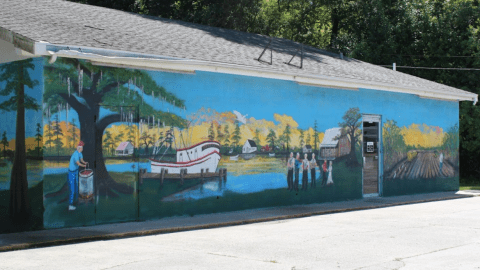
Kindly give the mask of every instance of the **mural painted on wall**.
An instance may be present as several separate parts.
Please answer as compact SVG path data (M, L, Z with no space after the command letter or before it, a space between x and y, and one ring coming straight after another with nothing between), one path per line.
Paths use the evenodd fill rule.
M445 130L438 126L430 126L426 124L412 124L408 126L399 127L395 120L387 120L383 127L383 144L386 154L384 159L385 173L385 177L387 181L396 183L401 187L402 191L396 190L389 191L394 194L404 193L433 190L437 188L436 183L438 179L441 184L447 184L446 190L450 186L452 191L458 186L459 166L458 148L459 146L458 127L457 123Z
M176 89L175 85L163 86L167 83L183 82L185 78L198 78L198 74L174 74L176 78L166 81L162 76L168 73L95 66L75 59L59 59L53 64L45 63L44 124L45 155L51 160L45 171L45 227L59 227L187 214L195 214L251 208L357 198L361 196L360 140L350 135L359 133L360 118L355 119L353 133L348 125L349 109L335 110L334 114L327 113L330 107L302 106L302 102L311 103L312 95L299 96L292 101L281 97L282 90L264 82L261 86L263 93L249 88L248 81L234 79L234 88L222 88L207 79L195 82L187 89ZM342 149L347 145L349 149L336 156L321 155L320 146L325 138L325 130L337 127L339 133L328 140L332 143L339 142ZM82 162L77 163L78 167L70 168L79 141L84 143L82 155L89 168ZM67 176L73 171L77 178ZM359 109L352 108L359 115Z
M0 168L0 232L10 232L22 230L38 229L42 227L42 166L41 157L43 153L41 117L41 107L42 79L43 73L42 58L12 62L0 65L0 143L1 147Z
M181 215L189 215L254 208L361 198L362 194L362 112L382 115L383 161L384 195L458 189L458 105L453 102L423 100L411 95L394 94L364 89L353 91L303 86L290 82L204 72L185 74L103 67L74 59L58 59L53 65L43 58L0 65L1 152L0 169L0 215L7 218L1 225L0 232L32 229L74 226ZM18 106L18 97L23 95L23 106Z

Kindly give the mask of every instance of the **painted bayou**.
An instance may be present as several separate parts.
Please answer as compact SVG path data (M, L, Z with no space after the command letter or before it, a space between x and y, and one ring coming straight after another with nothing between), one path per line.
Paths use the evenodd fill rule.
M381 114L380 169L381 195L392 195L458 189L458 103L419 98L415 96L363 89L355 91L307 86L285 81L203 72L185 74L103 67L74 59L58 59L53 65L42 59L34 59L25 68L30 76L25 93L30 94L25 118L26 178L29 190L19 194L27 197L31 229L76 226L133 220L142 220L178 215L192 215L245 209L362 198L362 188L362 114ZM11 185L17 135L15 129L17 111L6 105L15 92L3 91L10 80L17 80L10 63L0 66L0 107L2 111L2 157L0 171L0 215L8 218L11 193ZM89 165L72 172L72 160L78 158L77 147L80 141L84 143L82 157ZM69 173L77 175L76 189L69 185ZM0 227L4 232L13 230L13 221Z

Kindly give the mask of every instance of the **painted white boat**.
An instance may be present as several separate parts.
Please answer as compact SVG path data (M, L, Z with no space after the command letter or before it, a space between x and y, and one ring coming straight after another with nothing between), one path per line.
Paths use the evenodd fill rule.
M275 153L269 153L269 157L275 157Z
M230 160L238 160L239 156L240 155L235 155L237 156L232 156L231 155Z
M205 141L189 147L177 150L176 157L176 162L157 160L153 158L149 158L149 161L152 173L161 173L162 168L167 169L169 174L180 174L181 169L187 169L187 174L192 173L201 173L202 169L204 171L215 172L221 157L220 152L220 143L216 141Z

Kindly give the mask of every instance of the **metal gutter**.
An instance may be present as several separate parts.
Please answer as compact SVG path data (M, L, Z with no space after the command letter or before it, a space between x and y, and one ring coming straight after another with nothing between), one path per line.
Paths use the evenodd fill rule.
M113 50L78 46L58 45L42 42L35 42L35 55L45 55L54 57L61 56L59 57L77 58L91 61L94 65L115 66L129 68L151 69L172 72L193 73L196 71L204 71L267 78L291 81L304 85L319 87L333 88L343 90L357 90L360 88L378 90L401 93L412 94L425 98L453 101L472 101L475 105L478 100L478 95L473 93L453 93L433 91L429 89L414 88L410 88L399 86L394 86L376 82L367 82L360 80L345 78L340 78L322 75L302 75L271 69L267 70L262 68L244 65L195 60L157 55L145 54Z

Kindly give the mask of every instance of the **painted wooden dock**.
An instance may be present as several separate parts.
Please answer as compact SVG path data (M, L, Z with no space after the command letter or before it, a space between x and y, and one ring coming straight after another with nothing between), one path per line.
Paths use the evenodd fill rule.
M169 174L167 170L162 169L161 173L150 173L146 172L146 169L140 169L140 184L143 184L143 179L151 179L155 180L156 179L160 180L160 182L162 185L164 180L179 180L183 184L185 180L193 179L197 179L206 180L213 178L220 178L226 181L227 173L227 168L223 168L216 172L207 172L209 171L198 173L188 173L187 170L182 170L180 174Z

